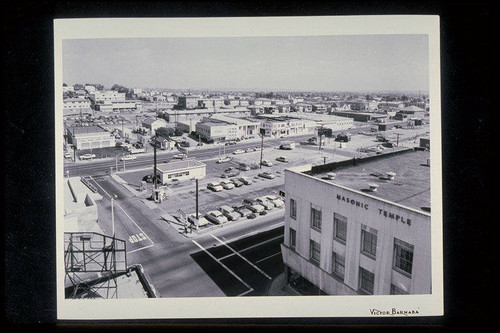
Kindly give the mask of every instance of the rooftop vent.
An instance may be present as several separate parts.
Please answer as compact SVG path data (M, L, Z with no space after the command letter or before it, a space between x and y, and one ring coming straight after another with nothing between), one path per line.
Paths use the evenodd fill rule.
M396 174L397 173L391 172L387 172L386 175L388 180L393 180Z
M370 183L368 184L369 188L369 191L374 192L376 192L379 186L379 185L374 183Z

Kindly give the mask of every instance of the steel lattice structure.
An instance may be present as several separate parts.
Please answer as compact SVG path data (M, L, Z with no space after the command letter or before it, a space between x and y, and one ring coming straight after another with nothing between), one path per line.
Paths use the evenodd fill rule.
M118 298L116 275L122 273L127 272L126 249L126 244L124 240L118 239L97 233L85 232L76 232L74 233L65 233L65 272L67 281L70 285L66 287L66 298Z

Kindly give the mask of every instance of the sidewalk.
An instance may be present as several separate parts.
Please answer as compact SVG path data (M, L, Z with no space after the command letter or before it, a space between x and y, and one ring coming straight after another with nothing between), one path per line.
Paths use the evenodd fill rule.
M284 281L285 275L286 274L282 273L281 274L276 277L276 278L272 280L268 288L267 293L268 296L292 296L292 294L291 294L285 290L284 285Z

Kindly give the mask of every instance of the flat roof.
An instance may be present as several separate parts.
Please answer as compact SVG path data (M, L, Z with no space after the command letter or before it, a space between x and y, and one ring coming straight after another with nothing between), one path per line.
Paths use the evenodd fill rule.
M196 160L192 159L185 159L187 160L171 161L167 163L157 164L157 169L162 172L169 172L183 169L200 167L205 166L205 164Z
M72 127L68 127L68 128L71 132L72 133L76 135L76 134L80 134L99 133L103 133L107 132L105 129L99 126L74 126Z
M388 157L381 156L381 158L353 166L340 168L331 172L336 174L334 179L326 181L336 184L377 197L415 209L422 210L422 207L430 207L430 168L427 164L427 160L430 156L430 152L419 150L414 151L410 150L399 154ZM311 176L317 177L325 180L328 172L323 172ZM367 190L370 184L374 184L378 185L377 191L373 192ZM393 180L388 180L386 172L394 172L395 176Z

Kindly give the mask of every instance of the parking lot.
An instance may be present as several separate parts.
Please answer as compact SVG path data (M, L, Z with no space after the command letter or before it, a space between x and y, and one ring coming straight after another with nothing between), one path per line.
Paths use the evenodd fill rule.
M210 211L219 209L222 205L235 206L242 206L244 199L255 199L261 196L275 195L279 196L284 187L284 169L291 167L306 164L314 165L333 162L367 155L369 153L359 153L359 148L380 146L381 142L377 141L376 134L369 133L352 135L352 140L346 143L341 143L327 138L319 150L319 145L302 144L296 141L296 147L291 150L281 150L277 146L271 147L265 145L262 159L268 161L273 165L258 167L261 155L260 148L255 151L238 154L227 154L232 160L222 163L216 163L220 156L212 156L199 159L206 164L206 176L199 180L198 211L202 216ZM181 212L188 214L196 212L196 185L194 180L185 180L168 185L168 198L162 202L155 204L164 212L174 216L180 216ZM152 184L147 184L147 190L141 185L143 176L153 173L150 168L128 172L118 174L125 181L138 197L145 199L151 196ZM393 142L399 132L399 145L419 145L417 140L404 141L417 135L425 135L425 127L417 130L395 130L384 132ZM212 182L218 183L225 179L238 178L244 175L252 180L252 184L216 191L208 189L207 185ZM266 171L274 175L274 179L267 179L258 175ZM249 170L240 170L241 164L254 167ZM289 162L283 162L276 160L280 157L285 157Z

